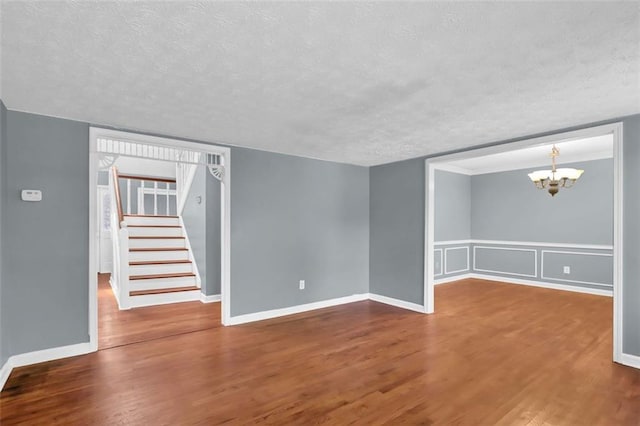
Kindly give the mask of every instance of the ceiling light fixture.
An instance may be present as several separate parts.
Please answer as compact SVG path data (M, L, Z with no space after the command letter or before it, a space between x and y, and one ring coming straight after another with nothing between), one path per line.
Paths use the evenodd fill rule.
M584 172L584 170L569 168L556 168L556 159L559 155L559 148L558 150L554 144L550 156L552 159L552 166L551 170L539 170L528 174L529 177L533 182L537 189L547 189L549 193L552 197L559 192L559 188L571 188Z

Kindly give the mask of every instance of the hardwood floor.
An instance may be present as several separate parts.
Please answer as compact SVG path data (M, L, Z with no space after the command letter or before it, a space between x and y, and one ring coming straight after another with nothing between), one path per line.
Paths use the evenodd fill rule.
M436 314L428 316L369 301L355 303L262 322L232 327L217 327L117 347L84 356L15 369L0 399L0 423L101 425L106 424L304 424L544 425L640 425L640 371L611 363L612 341L612 302L610 298L477 280L467 280L436 287Z
M205 304L198 302L187 302L165 305L131 309L123 311L119 310L109 283L109 274L98 274L98 308L99 314L98 329L98 349L103 349L176 335L221 326L220 315L220 303Z

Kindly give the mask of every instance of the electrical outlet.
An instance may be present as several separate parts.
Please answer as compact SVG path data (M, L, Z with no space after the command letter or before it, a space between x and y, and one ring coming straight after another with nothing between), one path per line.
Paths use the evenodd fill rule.
M299 283L299 288L300 290L304 290L305 288L305 280L300 280Z
M571 273L571 269L570 266L564 266L563 269L563 273L565 274L569 274Z

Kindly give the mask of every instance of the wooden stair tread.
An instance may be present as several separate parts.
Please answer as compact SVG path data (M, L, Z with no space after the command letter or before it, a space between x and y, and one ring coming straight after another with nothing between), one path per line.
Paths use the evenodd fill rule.
M127 225L128 228L181 228L181 226L179 225Z
M185 237L183 236L130 236L129 239L185 239Z
M137 261L129 262L130 267L131 266L153 265L157 265L181 264L192 263L192 261L190 260L162 260L154 261L156 260L153 261Z
M131 296L138 296L147 295L160 294L180 292L199 290L199 288L195 286L191 286L189 287L182 287L168 288L160 289L144 290L130 291L129 294Z
M170 248L164 247L166 248L132 248L128 251L133 252L141 252L152 251L150 252L157 251L185 251L189 250L186 248L182 248L178 247Z
M195 274L192 272L188 272L184 273L178 273L156 274L138 275L134 275L129 277L130 280L140 280L151 279L174 278L182 278L195 277Z
M173 215L148 215L130 214L123 214L124 217L133 217L152 218L179 218L179 216Z

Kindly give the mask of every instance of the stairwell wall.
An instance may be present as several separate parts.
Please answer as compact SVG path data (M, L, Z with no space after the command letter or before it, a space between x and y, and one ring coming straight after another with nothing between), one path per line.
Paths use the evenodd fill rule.
M206 294L206 288L208 285L208 277L206 265L207 255L207 221L206 178L207 178L204 166L199 166L196 171L192 184L189 190L182 215L183 220L198 270L201 279L202 285L201 291Z

